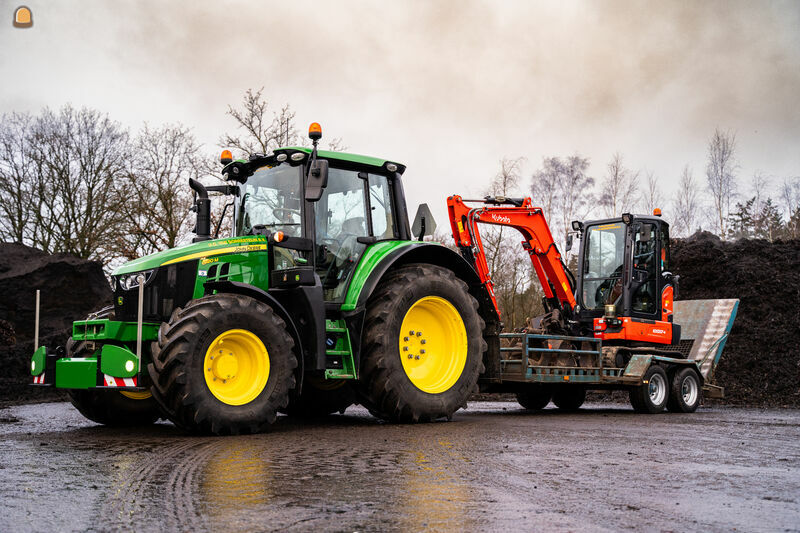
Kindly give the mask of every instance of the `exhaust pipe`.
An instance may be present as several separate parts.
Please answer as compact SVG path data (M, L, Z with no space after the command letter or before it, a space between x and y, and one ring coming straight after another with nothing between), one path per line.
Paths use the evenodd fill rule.
M40 290L36 289L35 308L35 322L34 345L34 351L38 350L39 344L39 334L40 312Z
M196 237L192 239L194 243L211 239L210 202L207 190L203 184L191 178L190 177L189 182L190 187L196 192L198 197L195 202L194 210L197 214L196 225L195 229Z

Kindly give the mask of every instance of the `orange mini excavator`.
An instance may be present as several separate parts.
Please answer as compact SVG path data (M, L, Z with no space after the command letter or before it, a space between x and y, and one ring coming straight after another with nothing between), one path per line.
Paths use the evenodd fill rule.
M573 234L577 234L581 241L577 264L577 275L573 275L564 263L541 208L533 207L530 198L485 197L481 200L465 200L456 194L448 198L448 210L453 236L461 255L473 265L489 295L499 316L493 285L479 230L479 224L509 226L519 231L523 237L522 246L529 256L544 293L544 304L547 315L538 319L534 325L544 333L600 338L605 346L660 347L668 351L680 341L681 326L673 323L673 301L679 278L670 272L669 226L661 217L658 209L653 217L624 213L620 218L582 222L574 221L567 237L567 251L571 248ZM474 207L467 206L467 202L481 204Z

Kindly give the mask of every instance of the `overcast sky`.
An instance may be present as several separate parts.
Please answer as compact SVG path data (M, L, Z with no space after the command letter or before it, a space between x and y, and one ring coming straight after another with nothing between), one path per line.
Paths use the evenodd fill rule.
M740 188L747 194L749 180L756 171L771 177L776 184L786 177L800 175L800 1L785 2L462 1L192 2L134 1L23 0L33 11L34 28L16 30L10 22L17 3L0 0L0 113L73 105L95 107L136 130L144 120L153 125L177 121L193 127L197 138L215 153L220 133L234 129L225 108L240 101L245 89L264 87L264 95L275 109L289 102L302 130L312 121L321 122L325 137L341 137L352 152L381 156L407 164L406 186L411 216L417 203L428 200L441 227L447 194L478 194L496 173L502 157L525 157L525 184L544 156L579 153L591 158L590 174L600 179L612 154L618 150L631 168L653 171L667 193L673 192L682 167L688 163L703 181L707 142L716 127L736 132Z

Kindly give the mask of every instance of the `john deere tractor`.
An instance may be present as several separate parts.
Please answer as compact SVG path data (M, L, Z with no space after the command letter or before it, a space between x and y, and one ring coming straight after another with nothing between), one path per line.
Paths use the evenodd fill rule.
M437 243L421 241L434 225L428 216L416 221L417 237L412 236L402 184L403 164L377 158L316 149L322 130L313 123L309 134L314 147L289 147L235 162L227 150L221 159L227 185L208 187L192 180L197 216L194 243L131 261L113 272L114 305L74 324L72 337L65 351L38 349L32 360L33 383L67 389L74 405L88 418L104 424L150 423L162 415L186 430L217 434L253 433L268 429L280 411L295 416L316 416L341 411L357 401L377 416L390 421L413 422L449 417L466 402L483 370L484 332L498 317L473 267L459 254ZM212 239L209 192L221 192L233 198L233 230L230 236Z

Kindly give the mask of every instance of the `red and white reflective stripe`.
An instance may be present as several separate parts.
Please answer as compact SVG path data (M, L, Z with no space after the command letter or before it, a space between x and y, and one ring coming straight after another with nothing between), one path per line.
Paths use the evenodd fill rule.
M36 384L44 384L45 382L45 372L43 372L37 376L33 376L33 383Z
M106 386L111 387L133 387L137 386L137 377L135 376L131 378L119 378L104 374L104 381Z

